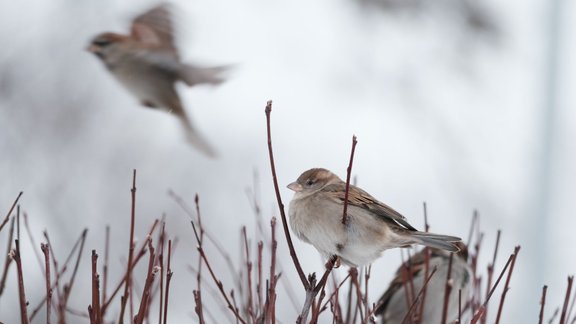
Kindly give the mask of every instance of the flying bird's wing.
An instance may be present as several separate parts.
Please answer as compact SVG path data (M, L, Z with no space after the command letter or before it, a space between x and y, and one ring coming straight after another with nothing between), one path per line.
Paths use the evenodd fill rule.
M168 49L172 51L176 56L176 50L174 42L174 30L170 6L164 4L153 8L135 18L132 23L131 30L131 35L138 40L153 47L158 47Z

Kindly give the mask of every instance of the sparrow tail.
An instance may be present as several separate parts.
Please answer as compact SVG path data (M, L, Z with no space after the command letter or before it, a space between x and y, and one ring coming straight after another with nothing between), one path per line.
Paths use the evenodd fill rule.
M190 65L183 65L180 71L180 78L189 86L193 86L199 84L205 84L218 85L225 81L224 73L230 69L226 66L208 67L202 67Z
M444 250L451 252L459 252L460 250L455 243L461 241L461 239L457 237L452 236L435 234L426 232L412 232L411 235L416 241L416 243L424 245L429 247L436 248Z
M184 120L183 119L183 123L186 139L190 144L209 157L214 158L218 156L215 151L211 146L191 123L188 119Z

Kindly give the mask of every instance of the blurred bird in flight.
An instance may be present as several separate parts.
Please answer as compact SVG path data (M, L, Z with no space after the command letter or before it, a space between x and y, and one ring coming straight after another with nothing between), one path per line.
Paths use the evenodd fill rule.
M174 30L170 8L166 5L159 5L136 17L132 22L130 34L124 35L108 32L100 34L93 38L87 49L101 60L111 74L133 95L146 107L165 110L173 114L182 122L186 135L187 140L195 147L207 155L212 157L216 155L214 150L201 135L190 120L185 110L175 87L177 81L181 81L190 86L202 84L218 85L224 81L222 74L228 69L224 66L210 67L202 67L181 62L174 40Z

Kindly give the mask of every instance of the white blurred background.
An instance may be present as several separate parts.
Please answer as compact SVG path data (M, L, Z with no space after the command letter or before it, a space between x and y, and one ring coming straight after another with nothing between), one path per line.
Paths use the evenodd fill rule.
M254 215L245 190L254 186L255 171L264 217L279 216L272 185L266 147L264 106L272 98L273 137L278 174L285 204L292 196L285 186L309 167L326 167L344 178L353 134L359 138L353 170L361 187L404 214L416 228L423 228L422 201L427 201L431 231L467 237L473 209L480 211L480 227L485 234L482 267L490 260L497 230L503 231L497 272L517 244L522 246L503 315L503 323L536 322L542 285L549 284L546 318L563 302L567 275L575 273L573 204L576 180L575 109L576 98L568 86L576 81L575 3L566 1L414 1L373 0L265 1L255 0L177 1L180 50L185 61L208 64L237 64L229 80L220 87L178 88L190 115L221 156L216 161L205 157L186 144L178 122L168 114L143 108L112 78L97 59L84 50L91 38L102 31L126 32L132 18L157 3L151 1L97 2L23 0L3 3L0 12L0 212L3 216L20 190L25 191L21 202L37 241L45 228L51 235L55 252L62 259L85 226L90 230L77 285L90 287L89 251L95 249L102 255L105 224L111 224L114 249L111 255L112 271L122 269L127 252L132 168L137 170L137 236L142 239L153 220L167 214L167 231L181 239L175 257L170 316L172 323L195 321L192 293L196 282L185 266L196 263L197 253L188 219L167 192L172 189L192 205L195 192L199 194L206 228L219 236L232 255L237 257L240 227L244 225L255 236ZM400 251L388 251L372 267L371 303L384 291L400 260ZM25 235L22 240L28 298L34 306L43 295L43 277ZM16 276L12 268L7 290L0 300L0 319L8 323L18 322ZM295 244L306 272L323 271L322 261L311 245ZM279 246L284 278L292 283L300 304L304 296L282 239ZM279 306L281 322L291 323L298 311L281 292ZM72 308L85 311L90 301L80 288L70 303ZM224 265L216 253L214 264Z

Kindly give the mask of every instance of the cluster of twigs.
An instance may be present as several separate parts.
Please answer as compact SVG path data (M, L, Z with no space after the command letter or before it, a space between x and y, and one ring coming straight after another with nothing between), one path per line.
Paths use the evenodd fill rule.
M165 247L166 235L163 224L155 248L151 237L158 226L159 220L155 221L148 233L147 238L139 249L135 250L134 234L136 189L136 171L133 176L129 256L126 270L109 296L108 293L108 265L110 241L110 227L106 228L104 263L102 270L102 280L98 268L98 255L94 249L91 253L91 304L87 306L87 311L75 310L68 305L83 254L88 230L84 229L63 263L59 263L46 230L43 234L46 241L38 245L44 256L44 263L39 264L45 276L45 286L46 294L34 308L29 309L29 304L24 283L23 266L20 244L20 221L21 215L18 203L22 193L19 194L0 226L0 231L10 219L10 228L8 232L8 253L4 264L0 286L0 298L4 291L8 270L13 261L16 264L21 323L31 323L43 308L46 313L46 323L51 323L53 310L58 324L70 323L70 316L88 319L90 323L104 323L110 306L117 300L116 296L124 286L124 292L120 299L120 314L116 322L124 323L125 309L129 304L130 322L141 323L148 319L153 296L157 294L159 298L159 324L167 323L168 301L169 288L172 275L170 260L172 252L172 240L168 240L167 251ZM135 310L134 287L134 271L138 263L146 253L150 257L138 308ZM35 247L35 240L28 226L26 215L24 212L24 222L30 240ZM164 253L167 253L168 261L164 263ZM72 268L70 276L66 279L67 271ZM160 280L154 280L160 271ZM16 205L16 214L12 215Z
M184 283L193 286L193 308L199 323L222 322L222 316L235 323L276 323L279 289L282 285L296 312L296 323L318 323L321 317L336 323L376 323L375 312L379 306L368 295L371 272L370 267L360 269L350 268L343 279L331 270L339 265L338 256L333 256L326 262L324 271L319 280L314 272L307 276L300 263L292 242L277 179L272 146L271 121L272 102L266 104L267 138L271 170L281 223L291 258L291 265L285 268L277 254L277 248L280 240L277 235L277 217L271 217L268 232L264 228L259 201L254 197L253 204L261 237L254 241L248 236L246 226L241 229L241 265L237 267L227 251L202 223L199 195L194 198L195 208L190 208L182 198L170 191L173 198L190 217L192 233L197 246L197 263L189 268L196 279L191 281L182 278ZM172 277L171 260L176 241L167 238L164 220L155 220L147 233L146 239L137 247L135 242L136 204L136 171L134 171L131 192L131 205L129 243L125 270L119 275L117 284L110 290L109 283L110 227L106 227L103 266L98 265L99 256L95 248L91 252L91 276L80 276L90 279L91 301L85 310L77 310L68 305L75 284L88 230L84 229L63 263L59 262L46 230L43 241L38 246L28 225L26 213L22 217L32 246L39 248L44 257L35 249L34 253L45 277L45 296L31 309L27 298L20 242L20 192L0 224L0 233L9 223L7 251L0 277L0 302L3 295L11 264L15 263L21 323L30 323L45 309L46 322L50 324L53 317L61 324L83 318L91 323L124 322L128 316L130 322L138 323L151 322L152 301L157 301L158 324L167 323L170 286ZM500 323L515 264L520 250L518 245L496 277L495 268L501 235L498 231L491 263L486 267L486 276L478 263L484 236L479 230L477 213L473 218L468 244L471 275L471 294L464 296L461 290L453 294L452 261L450 257L442 306L442 323L463 322L467 313L470 323L488 323L489 304L504 278L494 322ZM430 254L426 248L424 285L416 292L410 275L403 277L405 289L412 287L411 294L407 294L408 310L402 323L425 323L423 316L424 305L432 299L427 296L427 286L437 270L429 265ZM559 317L559 323L576 323L576 317L573 313L576 294L572 293L573 277L569 277L563 307L555 310L550 322ZM213 254L208 253L207 243L211 244L227 265L229 274L234 278L233 288L225 287L220 269L214 266ZM301 283L303 301L300 307L292 285L282 273L295 268ZM346 180L346 197L349 188L355 149L357 142L354 136ZM448 303L451 298L458 299L458 318L448 319ZM545 285L542 292L539 323L543 323L547 289ZM139 295L135 290L135 283L139 278L144 284ZM138 268L139 263L148 254L148 266ZM346 223L347 198L342 213L342 223ZM120 314L111 314L111 305L117 305ZM207 297L214 299L217 303L207 308ZM406 273L411 274L410 263L405 262ZM425 224L428 231L426 209L424 205ZM136 269L143 269L144 276L140 277ZM281 302L283 312L289 302ZM216 307L220 307L221 314L216 314ZM152 235L158 235L154 244Z

